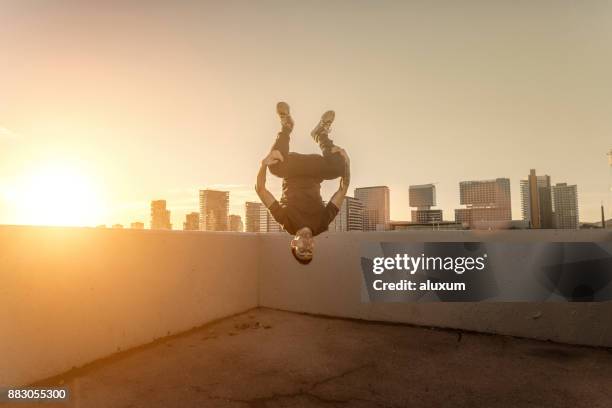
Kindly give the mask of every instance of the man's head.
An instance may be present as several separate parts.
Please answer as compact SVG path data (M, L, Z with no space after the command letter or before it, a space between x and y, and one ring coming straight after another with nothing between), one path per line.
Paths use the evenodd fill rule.
M291 249L292 253L296 260L302 264L308 264L312 261L314 248L314 240L311 229L307 227L303 227L297 231L294 237L291 242Z

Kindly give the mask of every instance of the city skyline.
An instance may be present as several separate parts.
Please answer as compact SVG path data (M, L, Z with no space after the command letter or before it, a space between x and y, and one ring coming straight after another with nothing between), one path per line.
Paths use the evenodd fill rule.
M168 204L166 199L149 200L147 205L150 212L150 223L143 222L145 216L122 222L109 221L86 226L104 227L108 224L115 228L125 225L131 225L131 228L142 229L148 225L150 229L173 229L172 225L183 226L182 230L206 230L202 223L203 217L203 196L212 193L216 195L224 197L223 211L226 215L224 223L228 229L214 227L212 230L216 230L223 231L230 230L230 218L237 217L241 220L249 220L248 209L248 204L257 204L261 209L257 211L266 214L258 216L266 218L267 227L259 231L264 232L270 228L269 223L277 224L272 218L269 212L261 202L259 202L257 197L237 203L230 205L232 201L232 195L230 190L222 191L217 186L216 188L196 189L198 197L195 201L194 210L189 210L192 208L187 205L180 206L183 210L173 216L172 205ZM473 199L474 194L468 194L470 197L467 201L471 203L466 208L434 209L429 208L436 205L436 184L429 183L427 184L407 186L406 193L409 197L407 207L401 211L407 215L403 218L397 218L389 217L388 222L401 222L428 223L444 221L457 221L457 212L463 212L479 208L472 206L471 202ZM530 207L530 201L528 187L530 176L519 180L518 194L520 202L520 208L518 212L511 208L511 218L507 215L500 217L506 220L521 220L531 222L529 213ZM515 195L511 193L514 187L510 179L504 178L498 178L487 180L466 180L460 181L458 185L457 204L462 204L466 194L463 187L474 185L478 186L489 183L496 183L501 180L507 182L504 188L506 196L509 190L513 203L515 200ZM546 184L549 190L548 194L554 199L553 191L555 187L566 187L573 188L573 194L577 196L578 202L580 197L579 186L566 183L557 182L555 185L551 185L551 175L545 175L541 176L537 175L539 189ZM360 191L372 189L386 189L386 197L383 201L387 203L388 209L383 212L392 213L391 199L392 193L388 186L353 186L356 195ZM423 197L418 197L416 202L410 201L415 199L410 197L411 191L423 190L428 188L432 190ZM443 218L439 219L435 214L431 217L415 218L415 214L419 211L424 212L440 212ZM154 212L160 212L164 213L161 215L157 215L158 223L164 224L155 226L153 222L154 216ZM367 225L367 210L365 205L361 211L364 212L364 226ZM598 221L585 220L577 218L578 224L583 223L588 224ZM242 230L248 232L247 221L244 221ZM272 231L277 232L281 230L278 226L272 227ZM193 224L193 216L199 216L196 220L197 224ZM346 196L348 200L355 200L355 197ZM551 228L551 225L544 224L543 228ZM333 228L336 229L336 223L333 223ZM451 218L447 213L454 214ZM415 208L422 208L416 212ZM182 216L182 220L175 219ZM215 219L212 224L217 224ZM376 230L370 229L363 227L367 230ZM482 193L475 196L482 196ZM548 205L553 205L551 201ZM357 199L360 203L362 200ZM576 208L580 207L579 203ZM278 195L280 198L280 190ZM177 220L176 224L173 220ZM178 230L182 228L174 228Z
M488 221L525 221L528 228L576 228L583 222L587 224L593 223L579 220L578 186L559 182L552 186L550 175L536 175L535 170L531 169L528 177L520 179L519 192L521 207L520 216L511 211L508 205L510 201L512 186L511 180L505 178L459 181L458 203L467 207L454 208L454 218L442 217L443 209L431 209L436 203L436 185L432 183L408 186L410 220L388 218L391 192L388 186L354 186L354 194L362 199L347 196L338 215L342 220L332 220L329 231L364 230L380 230L379 220L386 220L387 229L392 222L422 224L430 224L459 222L470 228L475 226L474 221L481 229ZM241 215L229 212L231 196L230 192L210 189L199 189L200 212L187 212L183 230L207 230L202 223L204 211L203 197L213 194L221 200L222 217L227 228L212 228L219 231L272 232L282 231L263 204L259 200L242 202L243 211ZM532 202L536 204L536 214L544 214L548 221L541 217L534 225L531 219ZM537 182L537 199L531 197L530 184ZM362 219L357 225L347 220L355 217L354 211L358 211ZM515 228L519 224L503 223L496 228ZM152 214L155 203L163 203L165 212L166 200L151 200ZM230 227L232 218L241 224L240 228ZM373 214L368 214L368 207L372 207ZM567 220L574 217L576 222ZM474 212L478 215L465 215ZM374 216L374 221L367 221Z
M273 109L278 100L290 102L296 123L291 148L308 154L319 150L307 134L325 109L336 109L332 139L350 154L352 166L352 186L387 185L391 190L391 220L410 219L407 186L437 181L437 203L448 220L457 204L457 184L462 180L509 178L512 182L512 215L516 220L521 210L519 181L530 167L578 187L581 221L598 221L601 201L606 205L606 219L612 216L609 192L610 176L605 155L610 150L612 87L612 3L556 1L555 7L536 3L506 4L495 2L454 3L378 2L313 2L294 4L276 1L259 4L243 1L128 4L59 2L39 6L8 0L0 17L3 60L0 82L0 224L87 225L145 222L151 198L164 197L172 210L171 223L178 228L186 214L198 208L192 194L203 187L231 191L230 213L243 215L243 202L257 199L253 189L258 164L268 150L280 126ZM338 185L333 182L323 184L322 195L327 200ZM280 192L279 181L269 177L270 190Z

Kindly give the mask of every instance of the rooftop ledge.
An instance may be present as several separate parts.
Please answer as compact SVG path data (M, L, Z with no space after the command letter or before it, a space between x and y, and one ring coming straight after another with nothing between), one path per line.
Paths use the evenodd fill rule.
M405 231L358 233L326 233L318 237L316 257L308 267L295 262L288 250L290 236L286 234L228 233L40 227L0 226L0 317L5 329L0 337L0 351L3 361L0 371L0 385L24 385L57 375L96 360L256 308L266 308L325 316L514 336L585 346L612 347L612 303L362 303L361 296L360 246L363 241L498 241L502 242L565 241L610 241L612 232L603 230L563 231ZM391 344L406 353L414 329L356 323L333 323L329 320L313 319L327 324L357 350L358 339L372 331L370 340L382 350ZM302 331L304 341L277 348L276 352L289 358L305 353L325 335L316 331ZM256 313L287 317L287 328L308 326L312 318L257 309ZM307 368L300 369L313 371L313 384L317 383L315 372L322 370L341 347L320 350L324 363ZM555 356L575 353L559 345L562 352L542 350L543 359L553 361ZM424 353L429 346L416 350L412 349L421 368L427 365ZM340 358L336 371L329 369L330 375L359 367L344 366ZM255 395L237 395L235 399L264 398L272 394L262 392ZM451 356L457 363L470 360L469 353ZM443 343L458 336L454 331L435 340ZM280 387L275 394L292 393L293 387ZM401 371L406 377L421 375L416 371ZM396 341L393 335L375 335L379 331L394 333L398 330ZM312 402L314 397L306 394L296 397ZM547 349L543 343L530 343L535 348ZM366 348L358 356L374 352L374 348ZM427 387L427 381L419 381L419 387ZM382 369L375 365L363 371ZM604 369L610 371L609 361Z

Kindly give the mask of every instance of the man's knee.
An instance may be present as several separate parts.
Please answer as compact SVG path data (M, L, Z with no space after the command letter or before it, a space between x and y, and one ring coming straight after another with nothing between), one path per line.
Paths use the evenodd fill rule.
M336 152L331 155L331 164L335 171L342 172L344 171L345 164L345 160L343 156L340 153Z

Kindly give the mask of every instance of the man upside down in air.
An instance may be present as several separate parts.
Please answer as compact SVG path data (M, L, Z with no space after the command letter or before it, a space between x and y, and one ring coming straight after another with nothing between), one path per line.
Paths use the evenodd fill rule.
M263 160L257 177L256 192L277 222L283 226L286 231L294 236L290 245L293 256L302 264L309 264L313 258L314 244L314 237L327 230L330 223L336 216L348 190L350 179L350 162L345 150L333 144L329 137L330 127L335 117L334 111L328 111L323 114L319 123L311 132L311 136L321 149L322 154L301 154L289 151L290 134L294 125L288 103L278 102L277 109L282 128L270 152ZM283 179L282 195L280 203L265 187L267 167L271 173ZM322 180L331 180L341 177L339 188L334 194L327 205L323 204L320 192Z

